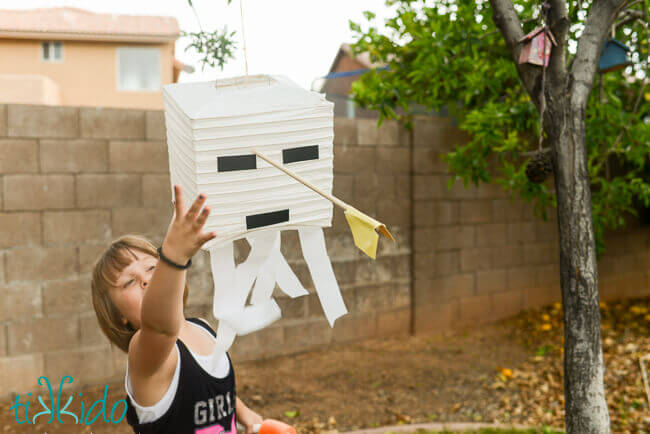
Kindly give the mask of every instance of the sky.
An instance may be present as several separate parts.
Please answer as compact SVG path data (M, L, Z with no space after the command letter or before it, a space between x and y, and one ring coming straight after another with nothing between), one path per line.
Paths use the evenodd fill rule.
M377 14L377 23L380 24L391 15L391 8L384 5L384 0L242 0L249 74L280 74L288 77L305 88L310 89L314 80L327 74L341 43L354 41L348 23L349 19L364 24L363 11L370 10ZM195 67L194 74L181 73L179 81L202 81L244 75L245 71L241 31L240 0L233 0L229 6L227 0L192 0L204 30L222 29L226 25L229 31L236 30L235 40L237 44L236 58L225 65L224 70L206 68L202 72L197 53L185 50L190 38L179 38L176 44L176 58ZM199 31L197 20L186 0L0 0L0 9L28 9L44 7L70 6L102 13L157 15L174 16L183 31Z

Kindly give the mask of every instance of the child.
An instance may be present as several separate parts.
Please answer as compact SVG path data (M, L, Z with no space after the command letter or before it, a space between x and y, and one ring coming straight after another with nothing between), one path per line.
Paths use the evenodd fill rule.
M227 353L219 360L213 360L212 353L216 340L214 331L204 320L184 317L183 311L188 293L185 270L191 263L191 259L204 243L216 237L216 233L201 232L209 213L209 206L202 207L207 197L201 193L186 212L180 186L174 184L174 214L161 248L157 250L149 241L140 236L126 235L116 240L95 264L92 282L92 298L99 325L110 341L128 354L125 379L127 407L127 421L136 433L207 434L219 434L236 433L236 421L245 426L247 434L253 432L253 425L262 422L262 418L250 409L236 396L233 368Z

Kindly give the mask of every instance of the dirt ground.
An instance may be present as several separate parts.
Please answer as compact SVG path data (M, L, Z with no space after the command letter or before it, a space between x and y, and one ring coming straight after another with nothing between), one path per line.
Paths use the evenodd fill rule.
M470 422L506 422L523 423L534 421L541 426L543 422L561 429L563 413L540 410L533 405L534 397L525 398L527 402L510 402L526 397L524 379L528 374L518 372L516 367L531 366L527 371L545 371L543 380L555 386L545 399L543 407L561 407L561 372L557 372L558 357L552 358L552 351L548 351L549 362L540 361L539 340L530 343L535 333L526 331L526 327L536 327L538 316L547 320L554 311L550 307L545 310L525 312L514 318L493 324L443 335L405 336L375 339L337 345L324 350L235 365L239 397L250 407L264 417L283 420L297 427L300 433L347 431L352 429L406 423L457 421ZM0 432L64 434L85 432L102 433L131 433L125 419L120 425L109 425L98 420L90 426L54 423L18 427L7 403L0 407ZM124 397L123 383L111 384L107 401L110 405ZM83 390L84 401L91 403L102 396L104 387ZM551 332L554 339L562 336L562 331L557 327ZM531 383L535 393L539 395L539 384ZM650 303L649 298L641 304L647 308ZM71 405L72 412L80 414L78 409ZM643 397L642 390L634 395ZM537 364L529 365L534 358Z

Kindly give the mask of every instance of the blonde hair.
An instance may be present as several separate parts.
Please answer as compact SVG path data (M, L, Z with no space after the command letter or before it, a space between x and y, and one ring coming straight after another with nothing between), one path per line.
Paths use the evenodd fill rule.
M139 251L159 259L156 247L144 236L130 234L122 236L111 243L110 247L99 257L95 263L92 276L91 287L93 307L97 316L99 326L110 341L127 354L129 343L136 330L130 323L124 324L121 320L122 316L110 296L110 290L117 287L117 275L132 262L136 257L133 251ZM185 307L189 289L186 281L183 297L183 309Z

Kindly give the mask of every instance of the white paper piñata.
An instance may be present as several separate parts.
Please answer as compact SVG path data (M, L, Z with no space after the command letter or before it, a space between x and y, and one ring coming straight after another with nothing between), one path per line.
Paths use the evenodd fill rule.
M281 317L281 312L272 295L275 284L290 297L306 295L306 291L280 252L280 230L297 229L303 253L329 324L347 312L327 253L322 228L331 225L333 209L332 203L253 154L254 149L290 169L327 193L331 193L333 180L333 105L320 94L304 90L284 76L252 76L207 82L164 85L163 92L171 182L182 187L188 208L199 193L206 193L211 212L203 231L217 231L218 236L203 246L210 254L214 287L213 314L219 321L216 352L227 351L236 336L259 330ZM251 247L248 259L235 267L233 241L245 237ZM250 305L245 304L252 287Z

